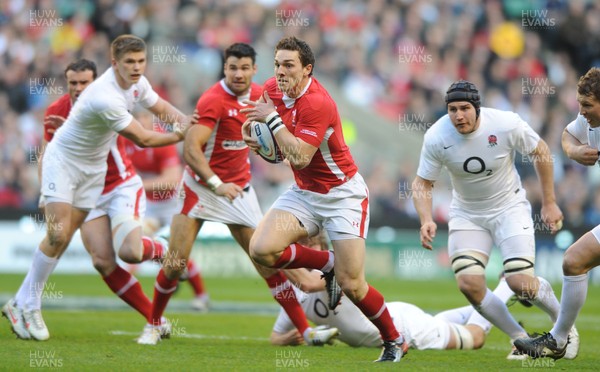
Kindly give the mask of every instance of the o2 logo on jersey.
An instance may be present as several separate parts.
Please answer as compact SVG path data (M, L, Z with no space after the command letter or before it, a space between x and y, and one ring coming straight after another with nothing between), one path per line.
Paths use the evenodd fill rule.
M314 310L315 314L321 318L325 319L325 318L329 317L329 310L327 306L320 298L317 298L314 304ZM333 310L333 315L337 315L339 313L335 310Z
M483 159L479 157L471 157L466 159L463 165L463 170L468 173L477 175L478 174L485 172L485 175L488 176L492 175L493 171L492 169L486 169L486 165Z
M495 135L491 135L489 136L488 137L488 147L493 147L497 146L497 137Z

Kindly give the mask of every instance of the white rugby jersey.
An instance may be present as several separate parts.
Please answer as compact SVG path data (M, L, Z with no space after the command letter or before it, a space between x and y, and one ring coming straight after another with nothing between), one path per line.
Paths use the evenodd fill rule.
M448 115L441 117L425 134L417 175L426 180L436 181L443 167L448 168L453 188L453 198L451 207L472 211L488 211L502 209L525 198L525 192L518 192L522 187L520 177L514 165L515 150L526 156L535 150L540 139L539 135L515 113L482 107L480 125L475 132L464 135L457 132Z
M132 113L136 103L148 108L156 104L158 96L144 76L127 90L122 89L117 83L114 70L110 68L86 88L77 100L64 124L57 130L53 139L48 146L53 146L61 155L88 170L100 170L106 168L106 160L112 144L118 132L126 128L133 119Z
M297 298L309 320L318 325L326 325L337 328L340 332L338 339L352 346L357 346L376 347L381 345L382 343L379 331L364 315L346 296L342 296L341 303L332 311L327 307L328 299L325 291L307 294L293 286ZM284 309L281 308L273 329L274 332L281 333L285 333L295 328Z
M341 332L337 339L351 346L378 347L382 345L382 341L379 330L366 317L346 296L342 296L341 302L333 311L328 309L327 305L328 299L326 292L306 293L293 286L297 297L308 319L318 325L326 325L337 328ZM447 327L446 323L435 321L434 317L414 305L402 302L387 303L388 310L398 331L402 334L407 342L413 347L420 348L430 337L430 333L437 332L436 327L442 326ZM273 328L273 332L282 333L290 332L294 326L284 309L281 308Z
M593 148L600 149L600 127L594 128L590 127L586 119L580 114L578 114L575 120L568 124L566 128L569 133L579 140L582 144L586 144Z

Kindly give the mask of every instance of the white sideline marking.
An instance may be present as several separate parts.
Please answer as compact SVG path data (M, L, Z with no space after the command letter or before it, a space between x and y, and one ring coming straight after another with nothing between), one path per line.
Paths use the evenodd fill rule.
M171 337L180 338L201 339L224 340L232 340L255 341L269 341L269 338L255 337L247 337L243 336L237 337L226 336L210 335L194 334L184 333L186 334L171 335ZM117 330L109 331L109 333L113 335L135 336L139 336L140 332L133 332Z

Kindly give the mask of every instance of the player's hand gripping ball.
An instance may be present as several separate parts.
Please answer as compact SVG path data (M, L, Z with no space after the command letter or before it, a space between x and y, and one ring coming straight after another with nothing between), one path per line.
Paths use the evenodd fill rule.
M271 163L278 163L283 162L284 158L276 141L272 133L269 129L266 123L255 121L250 123L251 137L257 141L261 147L258 151L259 156Z

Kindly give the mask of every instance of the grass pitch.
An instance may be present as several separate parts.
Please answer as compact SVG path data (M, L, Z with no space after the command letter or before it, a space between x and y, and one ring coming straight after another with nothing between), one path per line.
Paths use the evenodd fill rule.
M134 341L145 323L139 315L119 303L97 276L52 275L44 301L44 316L52 337L46 342L16 340L4 318L0 324L0 370L19 371L34 368L48 368L69 371L149 371L175 370L180 371L262 371L294 369L341 371L385 370L392 368L420 371L452 370L487 371L527 368L546 368L576 370L597 370L600 360L595 345L600 344L600 287L590 286L588 298L577 323L581 339L580 355L574 360L529 359L525 361L509 361L504 358L510 350L509 339L494 327L483 349L476 351L410 351L399 365L371 363L380 354L378 349L352 348L342 344L323 347L275 347L270 345L268 339L278 309L261 278L205 278L214 310L203 315L189 311L191 292L184 283L165 313L173 324L173 337L155 346L137 345ZM453 281L435 282L403 282L391 279L371 281L385 296L388 301L399 300L413 303L432 313L466 304ZM516 318L523 321L528 331L547 331L551 326L547 316L537 309L527 309L517 304L510 308ZM17 291L22 275L1 275L1 296L3 301ZM142 285L150 296L154 278L141 278ZM555 290L560 297L560 286L555 285Z

